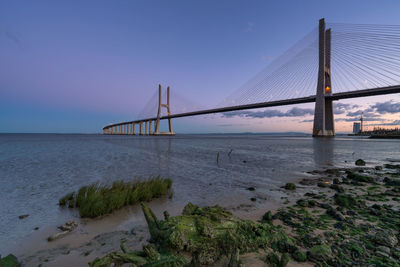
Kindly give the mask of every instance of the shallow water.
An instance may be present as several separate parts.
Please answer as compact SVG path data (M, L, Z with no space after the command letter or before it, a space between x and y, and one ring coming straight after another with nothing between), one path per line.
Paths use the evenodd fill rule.
M354 166L354 161L359 158L366 160L368 165L382 164L389 158L400 159L400 140L381 140L356 137L342 137L313 139L307 136L232 135L178 135L174 137L157 137L81 135L31 134L1 134L0 139L0 254L5 255L16 245L32 234L36 226L43 228L60 223L76 215L67 209L60 209L57 204L60 196L96 181L110 182L114 180L161 175L173 179L174 196L170 204L191 202L201 205L219 204L223 206L233 206L241 199L249 199L251 193L245 189L250 186L256 187L258 191L268 194L269 190L279 188L283 183L303 177L307 171L328 167ZM20 220L18 215L29 214L27 218Z

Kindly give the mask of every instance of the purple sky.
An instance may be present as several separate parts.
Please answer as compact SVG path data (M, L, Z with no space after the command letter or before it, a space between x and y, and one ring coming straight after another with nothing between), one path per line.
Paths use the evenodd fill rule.
M100 132L103 126L110 123L135 119L157 89L158 84L170 85L176 97L172 99L176 110L215 106L255 75L305 35L316 27L320 18L325 17L328 22L386 24L400 25L400 1L177 1L12 1L2 0L0 4L0 132L76 132L91 133ZM248 132L297 131L312 132L312 115L308 110L313 108L312 104L270 109L233 115L215 115L196 118L174 120L174 128L179 133L206 132ZM337 109L337 131L350 131L352 126L351 119L358 116L361 109L371 118L377 119L369 124L394 124L399 118L400 98L397 94L379 97L341 101Z

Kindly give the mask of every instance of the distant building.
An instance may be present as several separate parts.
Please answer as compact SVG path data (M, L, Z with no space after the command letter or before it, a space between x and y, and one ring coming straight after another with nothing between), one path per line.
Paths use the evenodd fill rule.
M361 129L361 123L355 122L353 124L353 134L357 134L360 133Z

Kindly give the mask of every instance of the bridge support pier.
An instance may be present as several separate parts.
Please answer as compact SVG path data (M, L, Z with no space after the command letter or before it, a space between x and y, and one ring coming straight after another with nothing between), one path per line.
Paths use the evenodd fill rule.
M149 135L150 135L154 134L152 132L152 122L150 119L149 124Z
M141 122L139 123L140 127L140 130L139 135L143 135L143 122Z
M167 132L160 132L160 126L161 108L163 107L167 108L168 117L170 114L171 116L170 107L170 88L168 85L167 90L167 104L162 104L161 94L162 90L161 89L161 85L159 85L159 103L158 108L157 119L155 122L155 130L154 135L175 135L174 131L173 133L172 123L172 119L169 118L168 121L169 131Z
M330 29L325 30L325 22L323 18L319 22L319 61L318 80L316 97L314 117L313 133L313 137L330 137L335 135L334 126L334 122L333 105L332 101L325 96L332 96L331 79L331 71L330 67L331 56L330 58L331 50L331 33Z

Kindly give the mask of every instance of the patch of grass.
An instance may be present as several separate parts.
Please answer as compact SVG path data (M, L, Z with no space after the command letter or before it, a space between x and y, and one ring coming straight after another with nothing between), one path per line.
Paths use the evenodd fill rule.
M143 181L132 181L128 182L120 181L116 181L110 186L106 185L102 185L98 182L91 185L80 188L77 193L70 193L59 200L59 205L64 206L68 204L68 207L74 207L79 208L80 216L92 218L111 213L115 210L122 208L123 206L136 204L145 201L149 201L167 194L172 184L172 180L158 177Z

